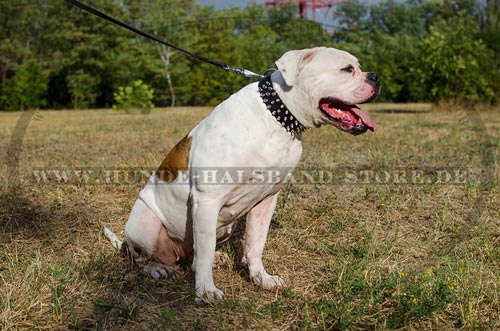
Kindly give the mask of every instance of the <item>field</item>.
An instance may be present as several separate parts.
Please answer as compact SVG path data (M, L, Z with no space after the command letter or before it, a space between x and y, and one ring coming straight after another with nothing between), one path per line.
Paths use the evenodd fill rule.
M187 265L179 265L174 279L154 280L127 263L102 235L103 225L121 235L130 209L146 179L147 173L159 165L168 150L211 110L207 108L156 109L150 114L121 114L108 110L36 112L24 135L10 140L21 113L0 113L0 324L2 330L344 330L500 330L500 193L497 166L500 131L500 109L485 110L480 113L455 109L431 109L430 105L394 105L374 104L366 107L379 127L377 132L354 137L330 127L307 131L303 137L304 153L299 167L302 172L325 170L334 179L306 180L285 187L281 194L264 254L264 261L269 271L280 275L288 284L287 288L274 292L262 290L252 284L239 260L244 222L240 222L236 235L221 249L234 258L229 264L214 270L215 283L226 293L227 301L210 305L194 304L193 275ZM23 137L18 164L15 156L5 157L11 141L18 144ZM15 179L9 175L20 173L19 186L13 186Z

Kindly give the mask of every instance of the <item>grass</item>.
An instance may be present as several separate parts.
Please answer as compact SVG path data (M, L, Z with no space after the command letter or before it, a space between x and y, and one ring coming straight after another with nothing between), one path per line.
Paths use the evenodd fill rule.
M264 261L270 271L283 277L289 286L278 292L263 291L253 285L237 257L241 256L241 234L245 224L240 224L238 233L222 249L236 259L227 266L214 270L215 283L226 293L227 301L211 305L194 304L193 276L187 266L179 266L176 279L154 280L126 263L101 234L104 225L121 234L130 209L145 180L120 178L118 185L94 180L65 183L38 181L32 169L153 169L160 163L167 151L211 110L207 108L155 109L150 115L120 114L110 111L37 111L26 133L20 159L21 188L6 188L8 167L0 161L0 240L0 330L216 330L220 329L283 330L500 330L500 193L496 163L500 133L500 109L481 112L482 121L477 121L477 115L458 110L430 111L430 105L405 105L377 104L367 106L379 128L377 133L353 137L328 126L304 133L304 154L299 167L333 170L336 182L322 185L315 183L288 185L282 191L266 247ZM19 113L0 113L0 155L4 155ZM454 169L467 170L465 181L437 174L436 169L450 172ZM411 170L403 182L394 171Z

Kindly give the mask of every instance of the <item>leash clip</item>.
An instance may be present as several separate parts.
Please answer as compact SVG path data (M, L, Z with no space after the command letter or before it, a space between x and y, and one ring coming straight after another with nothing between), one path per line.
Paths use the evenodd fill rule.
M247 69L239 68L234 68L231 70L237 74L242 75L243 75L248 78L263 78L264 76L265 75L258 74L251 71Z

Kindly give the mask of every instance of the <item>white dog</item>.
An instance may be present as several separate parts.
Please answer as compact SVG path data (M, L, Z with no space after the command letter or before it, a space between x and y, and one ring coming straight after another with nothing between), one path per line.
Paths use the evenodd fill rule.
M248 266L251 279L265 289L285 286L283 280L266 272L261 260L270 222L276 206L278 194L286 179L288 172L294 169L302 153L301 134L305 129L329 124L352 134L360 134L376 128L370 117L354 105L372 100L379 94L379 78L377 74L362 72L355 57L346 52L331 48L319 47L286 52L276 63L278 70L258 83L253 83L243 88L216 107L213 112L186 135L168 154L158 169L150 178L134 205L125 228L124 246L139 266L156 278L167 276L172 265L183 258L192 258L192 268L195 274L195 287L198 299L223 299L223 292L215 286L212 275L216 245L229 237L237 219L246 215L246 227L243 262ZM104 230L117 248L121 243L112 232Z

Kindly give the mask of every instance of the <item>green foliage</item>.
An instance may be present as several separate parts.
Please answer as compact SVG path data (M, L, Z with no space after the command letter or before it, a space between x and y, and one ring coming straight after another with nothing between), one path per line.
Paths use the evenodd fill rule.
M46 104L46 100L43 98L47 88L47 76L45 72L35 59L29 59L18 68L15 76L8 81L5 86L0 97L0 105L3 105L6 109L13 110L23 110L26 108L37 108Z
M409 0L402 2L391 0L370 4L356 0L341 3L335 7L336 33L330 36L319 23L298 18L297 6L290 4L277 8L266 8L262 6L216 10L212 7L202 7L194 0L127 0L123 1L99 0L92 4L104 12L191 51L236 67L243 67L261 73L274 65L274 61L287 50L321 46L334 46L349 51L358 57L365 70L380 72L383 86L379 101L405 102L453 100L468 103L476 102L497 103L500 96L494 92L500 81L499 15L496 1L435 1ZM181 52L151 43L97 17L83 13L80 9L53 1L41 0L35 2L23 1L0 1L0 109L18 109L24 107L109 107L114 101L114 94L118 88L136 80L147 82L155 91L152 102L157 105L215 105L252 80L232 74L191 58Z
M117 92L114 94L115 102L112 109L118 110L122 110L126 112L130 112L137 109L142 113L149 113L154 106L151 101L153 98L154 90L151 88L141 80L135 80L132 84L125 87L119 87Z
M451 99L456 99L463 102L492 101L495 95L489 81L488 73L482 72L478 58L486 56L487 50L482 40L476 38L476 28L473 22L462 14L445 21L439 21L430 26L429 31L422 41L421 64L415 72L429 92L428 97L435 101Z
M81 68L72 74L66 77L67 81L67 86L70 93L71 94L72 104L75 109L87 108L94 103L97 95L96 89L99 77L93 76L85 72Z
M499 50L496 41L500 36L500 31L487 29L481 32L472 11L465 11L471 3L454 4L453 9L446 4L413 2L397 3L393 1L386 1L373 6L367 10L371 15L367 16L355 11L357 26L346 29L346 34L336 38L336 47L345 49L356 55L365 68L381 73L382 91L379 101L413 102L426 101L438 102L451 99L461 103L495 103L500 101L499 96L493 93L500 80L500 65ZM341 17L347 17L349 6L339 8ZM354 1L353 8L361 8ZM465 10L457 13L454 8ZM481 36L487 39L486 43L481 40Z

